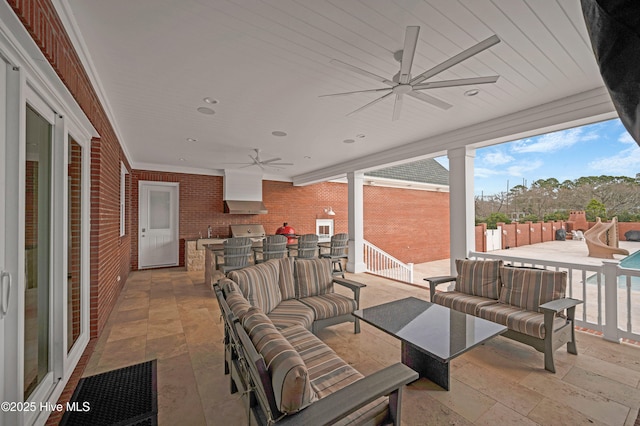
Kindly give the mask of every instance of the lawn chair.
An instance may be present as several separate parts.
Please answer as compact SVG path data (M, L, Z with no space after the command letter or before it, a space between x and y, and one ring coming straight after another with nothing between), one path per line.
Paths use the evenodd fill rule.
M319 246L318 245L318 236L314 234L304 234L306 235L301 235L298 239L297 247L292 249L296 251L296 259L305 259L314 258L318 257Z
M223 244L223 250L215 251L215 261L216 269L226 275L230 271L241 269L249 265L252 252L252 242L250 238L246 237L228 238Z
M257 247L253 248L255 263L265 262L266 260L282 258L286 257L288 253L287 248L287 237L283 235L270 235L265 238L262 247Z
M332 267L332 274L342 276L344 279L344 270L342 264L342 259L347 259L348 239L348 234L344 233L340 233L332 236L328 247L329 251L325 253L322 253L322 245L320 256L322 258L327 258L331 259Z

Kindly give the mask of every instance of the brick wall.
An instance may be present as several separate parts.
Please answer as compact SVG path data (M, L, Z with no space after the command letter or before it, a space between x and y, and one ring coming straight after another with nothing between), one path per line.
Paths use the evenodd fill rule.
M81 320L80 316L81 304L80 294L81 274L81 231L82 227L81 216L82 174L82 148L74 141L70 142L68 171L69 181L69 234L68 243L69 247L68 258L68 297L69 308L68 319L71 323L67 345L67 349L70 349L80 335Z
M404 262L420 263L434 260L445 259L449 257L449 193L371 186L364 186L364 234L366 239L395 257Z
M107 116L52 3L51 0L6 0L10 5L61 80L67 87L101 137L91 140L91 231L90 240L91 248L90 271L90 334L92 338L97 337L103 328L110 313L120 290L127 278L130 267L130 233L121 239L119 235L119 201L120 161L130 168ZM68 390L74 388L84 365L80 364L74 373L74 379L69 381L63 395L69 395ZM57 413L49 418L49 423L54 425L61 415ZM59 402L66 402L63 396Z
M298 234L315 233L315 219L328 218L334 219L334 233L348 232L348 204L347 185L339 183L326 183L297 187L287 182L263 181L263 201L268 211L266 215L232 215L223 213L223 177L137 170L132 173L131 199L132 211L131 225L132 269L138 269L138 187L141 180L168 182L178 182L180 186L179 207L180 266L184 266L184 240L199 238L200 232L204 237L210 224L214 236L228 237L230 224L255 223L262 224L268 234L272 234L286 221ZM449 252L448 193L441 193L366 186L364 190L364 235L366 239L403 261L416 263L447 258ZM331 206L337 215L328 217L323 210Z

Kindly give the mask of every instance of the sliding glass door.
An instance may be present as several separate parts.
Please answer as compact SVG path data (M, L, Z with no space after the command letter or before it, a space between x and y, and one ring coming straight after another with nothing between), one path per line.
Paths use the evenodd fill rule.
M49 98L40 95L29 82L28 75L24 70L5 61L0 48L0 165L0 366L0 401L12 402L29 409L0 411L0 425L44 424L51 412L40 408L55 403L81 356L89 340L89 188L87 184L90 173L89 134L59 112L61 108Z

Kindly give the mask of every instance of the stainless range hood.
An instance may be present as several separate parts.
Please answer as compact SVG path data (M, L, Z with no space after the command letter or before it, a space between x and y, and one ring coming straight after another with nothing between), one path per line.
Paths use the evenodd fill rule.
M267 214L267 210L262 200L262 174L258 173L241 170L225 170L224 183L224 212L231 214L247 214L251 215L260 214Z
M224 200L224 212L231 214L267 214L268 212L265 206L262 201L253 201L231 200Z

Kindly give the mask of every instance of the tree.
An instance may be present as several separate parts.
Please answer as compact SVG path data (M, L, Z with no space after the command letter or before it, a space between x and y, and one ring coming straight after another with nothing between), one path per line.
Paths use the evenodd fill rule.
M544 219L545 223L547 221L551 221L568 220L569 216L569 212L565 210L561 211L558 210L551 213L544 215L543 221Z
M604 219L617 216L619 221L636 221L640 214L640 172L636 177L618 176L587 176L561 182L554 178L541 179L534 181L528 189L525 185L516 185L506 193L502 193L498 196L483 196L483 203L476 202L476 216L480 218L487 217L493 212L516 212L527 217L534 215L545 220L551 220L568 219L568 211L591 209L588 214L588 218L593 221L598 214ZM592 204L592 200L597 200L598 204Z
M588 221L595 221L597 216L603 220L607 220L605 204L595 199L591 199L585 209L586 215Z
M511 221L506 214L497 212L491 214L484 219L480 219L478 223L487 223L487 229L497 229L497 223L511 223Z

